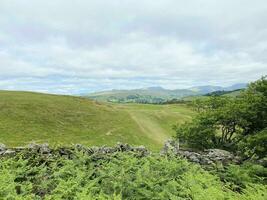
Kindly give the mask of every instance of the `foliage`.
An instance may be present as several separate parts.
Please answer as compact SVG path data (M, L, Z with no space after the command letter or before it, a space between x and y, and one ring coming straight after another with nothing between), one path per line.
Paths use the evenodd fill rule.
M88 156L76 151L71 158L63 157L56 155L52 155L48 156L44 155L24 152L14 157L8 158L1 158L0 167L0 199L195 199L199 200L228 199L263 199L266 197L267 187L262 183L255 183L254 177L246 179L241 179L241 183L245 183L240 192L234 192L227 182L221 182L217 175L214 175L204 170L197 165L191 164L184 160L171 157L161 157L157 155L153 155L146 157L141 157L137 154L129 153L118 153L110 155L96 155ZM240 174L231 169L227 176L227 180L238 178ZM237 181L230 181L235 185ZM249 176L252 174L246 172Z
M199 113L192 121L183 125L179 125L176 127L177 137L184 141L190 146L200 148L208 148L212 147L223 148L230 150L237 150L237 147L245 155L253 156L255 154L258 156L262 157L267 154L266 147L266 143L267 111L267 81L266 77L262 77L261 79L249 85L248 89L244 91L236 98L232 98L224 96L213 96L207 99L198 99L193 102L195 110Z
M265 185L266 185L267 181L267 169L263 166L247 162L241 165L230 165L225 168L216 171L216 174L218 174L222 181L223 181L230 186L232 190L236 191L240 191L245 188L252 183L259 183Z
M245 120L249 122L247 126L245 127L244 128L244 135L247 135L256 133L262 130L267 127L267 76L266 76L264 77L263 77L259 80L250 84L249 87L243 95L242 97L245 105L246 112L242 116Z
M254 135L250 135L248 136L243 140L239 143L239 149L243 149L243 150L248 157L252 157L256 155L257 155L257 158L263 158L266 156L267 148L267 129L265 129Z
M216 130L215 128L210 121L211 118L206 118L205 116L202 120L202 116L198 116L191 121L179 126L175 126L175 128L177 132L177 136L180 140L181 143L186 144L193 148L203 149L204 148L212 148L214 145L213 140L216 136Z

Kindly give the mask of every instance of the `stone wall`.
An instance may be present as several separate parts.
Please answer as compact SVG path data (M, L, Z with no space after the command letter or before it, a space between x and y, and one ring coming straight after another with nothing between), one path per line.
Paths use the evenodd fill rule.
M179 145L177 141L171 140L167 140L165 143L163 148L161 152L162 155L172 154L178 157L182 157L192 162L201 164L202 165L210 165L218 163L221 163L225 165L230 163L235 164L240 164L241 160L241 158L237 156L236 156L229 152L221 149L208 149L204 151L195 151L191 150L179 149Z
M73 154L75 150L76 150L80 151L89 155L98 154L110 154L118 152L132 152L137 153L141 156L144 156L149 154L150 152L143 146L139 146L135 147L131 146L128 144L117 143L117 145L113 147L102 146L100 147L87 147L80 144L77 144L70 147L66 147L50 148L48 144L30 144L26 147L22 147L8 148L3 144L0 144L0 156L12 156L17 154L21 152L25 152L26 151L30 153L32 152L37 153L44 155L53 155L55 154L63 156L69 156Z
M89 147L79 144L70 147L66 147L50 148L48 144L31 144L26 147L6 148L4 144L0 144L0 156L12 156L17 154L23 151L29 153L36 153L48 156L51 155L55 155L71 157L74 153L76 149L77 150L84 153L88 155L105 155L112 154L118 152L131 152L136 153L140 156L146 156L152 153L143 146L134 147L127 144L118 143L116 146L112 147L103 146L99 147ZM189 161L203 165L212 165L218 163L227 164L232 163L236 164L240 163L240 158L227 151L219 149L208 149L204 151L199 151L185 150L179 149L179 146L177 142L172 140L167 140L161 152L163 156L171 154L175 156L185 158Z

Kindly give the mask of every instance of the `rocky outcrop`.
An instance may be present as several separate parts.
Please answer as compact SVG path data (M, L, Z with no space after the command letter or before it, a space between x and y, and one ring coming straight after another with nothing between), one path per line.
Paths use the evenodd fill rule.
M239 164L242 160L240 158L227 151L219 149L208 149L204 151L195 151L191 150L179 149L179 145L176 141L172 140L167 140L164 145L164 147L161 152L161 154L172 154L178 157L182 157L192 162L201 164L202 165L210 165L218 163L221 163L225 165L231 163L235 164Z

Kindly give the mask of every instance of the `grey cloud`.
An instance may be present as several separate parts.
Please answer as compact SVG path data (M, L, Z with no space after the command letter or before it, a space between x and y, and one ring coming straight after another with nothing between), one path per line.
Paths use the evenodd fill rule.
M224 1L202 0L179 1L175 0L147 0L140 2L132 0L94 1L69 1L57 0L51 1L1 0L0 8L0 89L20 89L40 91L47 90L54 93L76 93L81 90L90 91L122 87L129 88L158 85L170 88L180 88L200 84L207 84L228 85L234 83L252 81L267 73L266 59L267 45L267 2L263 0L252 1L248 0L228 0ZM34 79L35 85L31 84ZM23 80L21 85L19 80Z

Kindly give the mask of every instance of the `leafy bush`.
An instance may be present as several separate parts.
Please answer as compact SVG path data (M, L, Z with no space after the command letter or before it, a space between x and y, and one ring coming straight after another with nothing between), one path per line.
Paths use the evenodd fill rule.
M185 160L172 157L164 157L156 155L141 157L137 154L131 153L117 153L110 155L95 155L89 156L77 151L69 158L56 155L47 156L33 153L23 153L10 158L1 158L0 169L0 199L88 199L195 199L199 200L230 199L265 199L266 195L267 189L264 183L256 184L253 177L239 180L247 186L239 193L232 191L228 184L221 182L219 176L211 174L197 165L189 163ZM236 173L233 169L229 169L228 176L236 179L240 173ZM250 177L252 173L247 173Z
M230 188L235 191L240 191L248 186L252 184L260 183L261 184L266 185L267 181L267 169L264 167L260 165L250 163L246 163L242 165L230 165L228 166L223 170L215 172L220 176L221 180L227 184L229 184Z
M250 135L245 138L244 140L239 143L239 149L243 151L244 152L246 156L250 157L257 156L257 158L264 158L267 154L267 129L265 129L254 135Z

